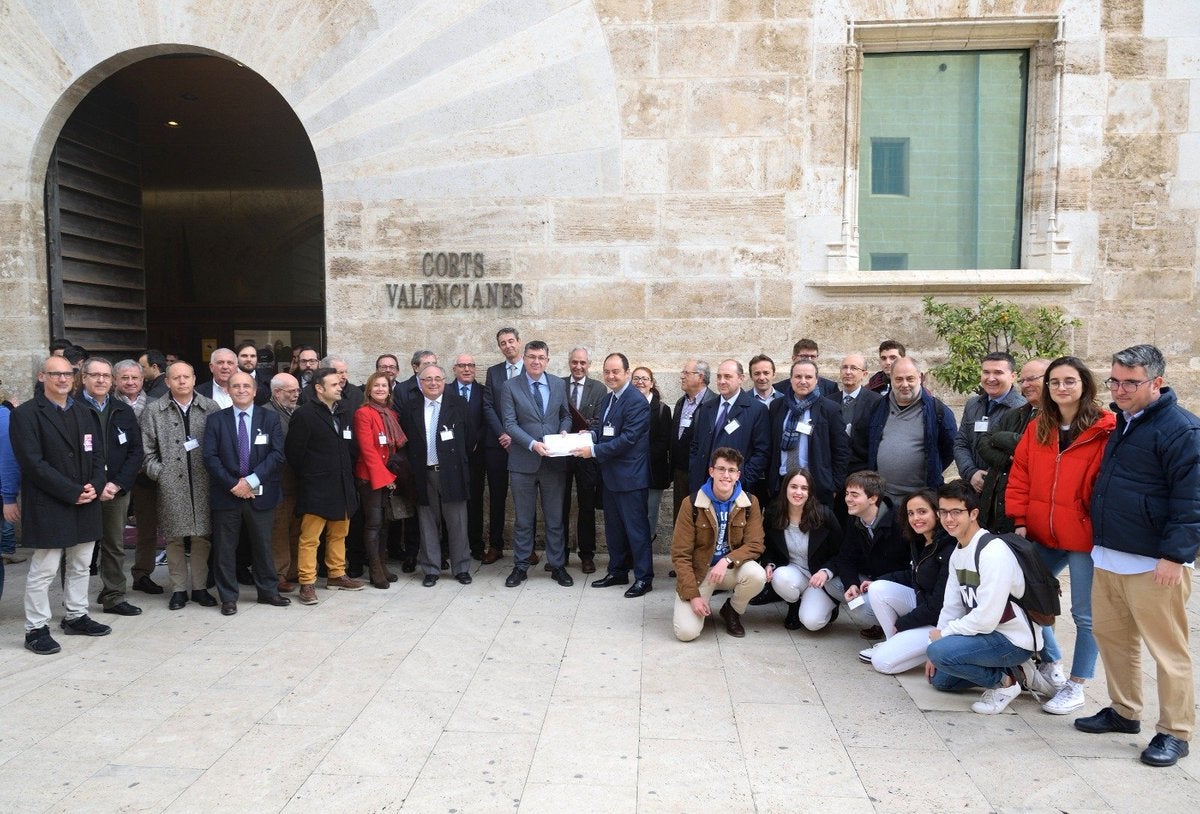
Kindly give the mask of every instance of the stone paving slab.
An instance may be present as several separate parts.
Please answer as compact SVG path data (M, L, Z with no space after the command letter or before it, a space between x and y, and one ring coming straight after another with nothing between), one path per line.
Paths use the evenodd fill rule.
M0 812L295 812L321 809L342 812L803 812L1200 811L1200 754L1170 769L1150 769L1136 761L1155 720L1153 663L1147 659L1144 733L1086 737L1024 695L1005 716L980 716L968 711L973 695L931 697L918 670L900 679L876 673L856 659L863 640L844 620L817 634L782 628L783 605L751 608L744 619L748 635L739 641L711 622L698 640L682 645L671 635L672 581L662 575L651 595L630 601L615 589L593 590L578 571L574 587L562 588L538 567L516 590L503 587L509 564L478 567L470 587L445 578L429 590L407 574L389 590L319 591L320 605L279 609L256 605L248 588L233 618L193 604L171 613L164 596L129 595L145 612L131 619L94 614L114 626L113 635L96 639L60 636L62 654L40 658L23 650L23 565L8 567L0 622ZM1088 713L1107 703L1102 672L1087 685ZM1200 598L1189 603L1194 659L1200 646ZM1068 615L1059 625L1061 649L1070 654L1072 633ZM655 568L664 576L670 564L660 557Z

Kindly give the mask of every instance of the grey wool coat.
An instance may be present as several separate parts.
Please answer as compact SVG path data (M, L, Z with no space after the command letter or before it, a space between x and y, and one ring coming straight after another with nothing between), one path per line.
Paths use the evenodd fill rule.
M209 498L209 477L204 464L202 446L207 420L221 409L213 400L195 392L188 413L188 429L186 433L181 414L170 394L148 404L144 410L141 422L145 452L144 473L157 484L157 498L159 531L167 538L196 535L208 538L211 532L211 518ZM184 449L189 436L201 445L189 452Z

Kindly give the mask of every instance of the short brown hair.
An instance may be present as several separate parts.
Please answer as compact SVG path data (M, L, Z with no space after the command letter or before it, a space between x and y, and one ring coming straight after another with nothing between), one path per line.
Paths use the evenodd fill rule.
M881 500L886 488L886 481L877 471L863 470L851 474L846 478L845 487L857 486L869 497L874 497Z
M715 465L717 459L723 459L736 465L740 471L744 459L743 455L736 449L731 447L720 447L713 451L710 458L710 467Z

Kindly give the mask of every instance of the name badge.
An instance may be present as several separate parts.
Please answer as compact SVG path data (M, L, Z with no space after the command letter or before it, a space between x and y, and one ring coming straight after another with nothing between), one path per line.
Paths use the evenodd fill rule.
M739 422L735 419L730 421L725 425L724 430L726 433L731 434L735 432L740 426Z
M188 437L185 441L183 446L184 450L189 452L198 449L200 445L198 441L194 438Z
M978 420L974 423L974 432L988 432L988 420L985 416L985 418Z
M352 440L352 431L349 427L342 430L342 436L344 440Z
M692 423L692 418L690 417L681 418L680 425L683 428L689 428Z
M93 438L92 434L88 433L83 435L83 450L86 452L93 452Z
M381 446L386 446L388 442L387 443L387 438L386 434L382 432L378 434L378 444Z
M608 425L603 427L602 434L605 437L615 437L615 429L612 425Z
M811 435L813 429L811 423L803 421L799 421L796 428L799 433L806 436Z
M268 437L260 431L255 438L254 445L267 445L269 441Z
M119 445L123 445L127 443L127 438L126 433L122 430L118 430L117 439Z
M453 430L448 428L444 428L439 434L440 439L445 442L451 441L455 438Z
M847 607L852 610L856 609L861 606L865 603L865 599L861 594L852 599L847 602Z

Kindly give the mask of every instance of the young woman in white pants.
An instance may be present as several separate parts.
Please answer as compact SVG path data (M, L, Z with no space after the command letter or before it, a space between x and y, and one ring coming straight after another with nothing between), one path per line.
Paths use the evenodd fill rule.
M912 563L908 574L898 573L871 582L865 594L886 637L885 641L860 652L860 659L873 665L877 671L888 674L900 673L924 664L930 631L937 623L943 602L950 555L956 546L955 540L942 529L936 514L937 498L933 490L923 489L908 495L899 506L901 530L912 550Z

